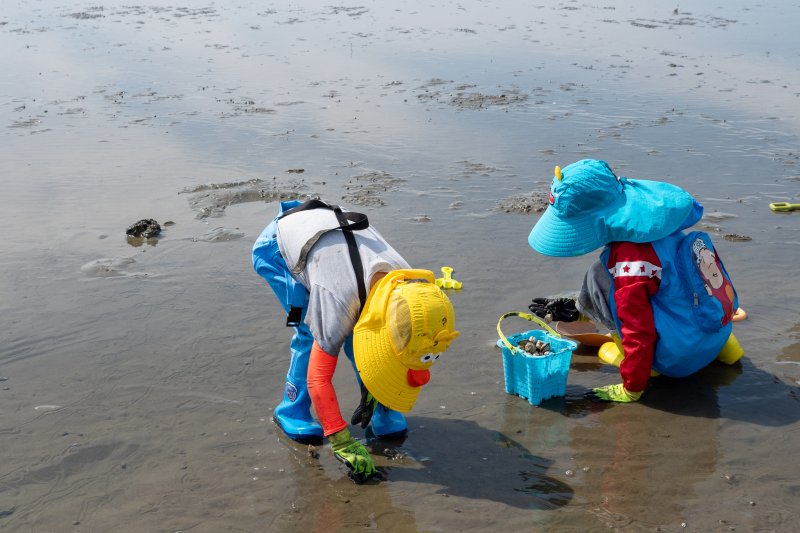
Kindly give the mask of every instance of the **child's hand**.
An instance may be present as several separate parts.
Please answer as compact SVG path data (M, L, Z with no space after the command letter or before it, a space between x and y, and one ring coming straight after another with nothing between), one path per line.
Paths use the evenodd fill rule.
M347 466L350 471L349 474L350 478L357 483L361 483L374 476L380 478L381 475L374 465L372 458L361 442L353 438L348 429L344 429L327 437L332 446L334 457Z

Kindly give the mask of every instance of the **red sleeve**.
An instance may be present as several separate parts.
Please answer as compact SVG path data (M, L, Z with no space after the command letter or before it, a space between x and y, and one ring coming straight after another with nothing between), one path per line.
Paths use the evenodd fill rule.
M325 352L315 341L312 346L307 377L307 385L312 404L323 428L323 432L326 437L348 427L342 417L332 380L338 358Z
M651 244L643 243L620 242L611 245L607 267L613 276L615 285L614 300L619 321L624 357L620 367L620 372L625 388L632 392L640 392L644 390L650 375L657 336L655 329L653 312L650 299L658 290L661 278L661 264Z

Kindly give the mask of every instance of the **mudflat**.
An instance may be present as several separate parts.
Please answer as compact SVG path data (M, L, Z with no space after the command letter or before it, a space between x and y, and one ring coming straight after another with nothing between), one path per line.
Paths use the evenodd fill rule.
M800 332L797 267L800 248L800 212L772 213L769 202L800 202L800 76L796 34L800 13L790 2L696 2L689 6L561 3L537 5L483 2L334 5L328 3L182 2L159 7L112 0L92 4L47 1L4 4L0 19L0 99L3 248L0 265L0 529L11 531L702 531L797 531L800 467L794 457L800 425ZM706 208L699 228L711 233L749 317L733 327L747 354L737 366L716 363L687 379L654 378L639 404L599 405L583 397L590 388L620 381L618 373L585 347L574 352L565 395L536 406L506 393L495 325L503 312L526 310L531 298L575 292L596 254L562 260L539 256L527 245L527 235L545 207L553 167L585 158L605 159L622 176L670 181L690 191ZM291 335L280 306L250 263L251 243L276 213L279 200L314 196L363 212L413 266L438 272L447 264L464 287L450 293L461 335L437 365L409 419L409 436L402 442L367 441L387 481L359 487L350 482L327 448L309 449L284 439L270 420L281 397ZM352 372L341 367L334 380L346 416L360 399ZM126 236L126 227L151 218L162 231L149 237ZM508 319L504 331L529 330L529 323Z

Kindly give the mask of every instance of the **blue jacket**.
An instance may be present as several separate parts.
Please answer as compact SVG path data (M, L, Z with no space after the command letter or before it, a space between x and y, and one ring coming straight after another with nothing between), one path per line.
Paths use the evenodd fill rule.
M737 297L724 266L717 256L709 236L702 232L685 233L678 231L651 243L661 263L661 279L658 292L650 298L658 339L656 343L652 368L669 377L683 377L698 371L714 360L731 334L732 326L731 318L738 305ZM609 306L618 330L620 325L614 300L614 277L609 294ZM608 246L601 255L601 261L606 265L610 251ZM704 274L704 268L713 270L713 275ZM706 263L701 264L705 257Z

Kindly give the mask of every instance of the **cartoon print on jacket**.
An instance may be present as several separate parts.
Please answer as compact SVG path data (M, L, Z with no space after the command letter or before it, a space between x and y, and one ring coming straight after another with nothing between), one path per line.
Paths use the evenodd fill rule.
M735 294L732 285L725 275L724 275L717 256L714 251L710 250L701 238L697 238L693 243L692 249L695 261L704 280L708 294L714 297L722 304L724 313L722 319L722 325L726 325L731 319L734 313L733 304L735 298Z

